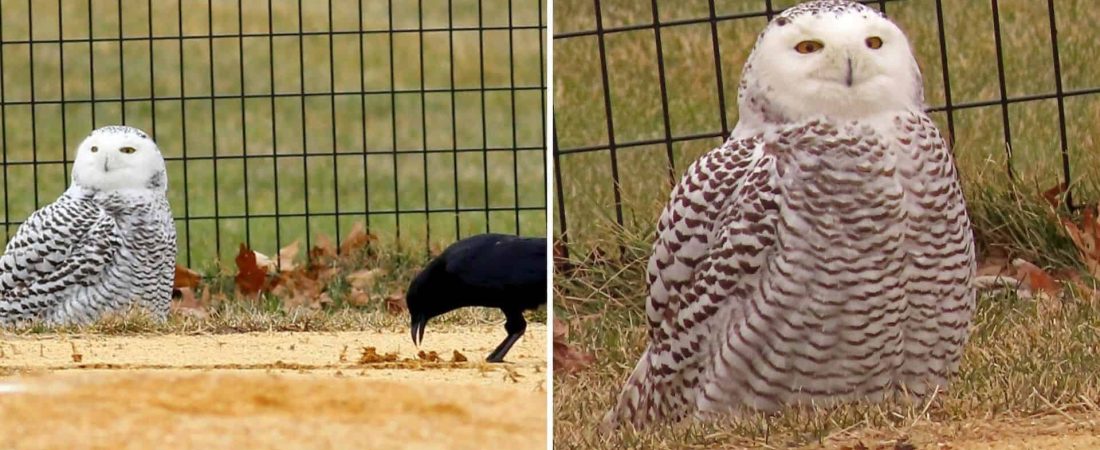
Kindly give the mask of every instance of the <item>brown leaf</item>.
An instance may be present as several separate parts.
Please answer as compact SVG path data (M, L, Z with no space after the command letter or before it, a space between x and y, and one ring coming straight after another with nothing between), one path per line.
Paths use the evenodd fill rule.
M358 307L366 306L370 304L370 296L365 292L359 289L353 287L350 291L347 297L347 303L348 303L354 306L360 306Z
M1015 259L1012 263L1016 270L1016 277L1028 286L1032 292L1043 292L1053 297L1057 297L1061 290L1057 281L1045 271L1039 267L1022 259Z
M279 270L283 272L291 271L296 268L295 260L299 251L300 244L300 240L296 240L279 250L278 257Z
M200 298L196 298L195 294L192 288L184 287L179 289L181 295L178 300L173 300L170 305L170 311L177 314L189 316L199 319L207 318L209 314L206 307L210 304L211 296L210 289L205 289Z
M1094 277L1100 278L1100 217L1097 217L1096 208L1086 207L1082 215L1082 225L1078 226L1070 220L1064 217L1060 217L1060 221L1081 255L1083 261L1090 274Z
M439 362L442 360L436 351L425 352L423 349L418 352L418 358L423 361L432 362Z
M1042 196L1053 209L1057 210L1061 205L1063 196L1067 189L1066 184L1059 184L1051 188L1042 192Z
M453 350L452 361L453 362L464 362L468 361L467 357L461 353L456 350Z
M272 259L266 255L259 252L253 251L256 259L256 265L266 273L273 273L277 272L276 262Z
M176 289L185 288L189 288L193 289L199 286L202 280L201 275L198 273L186 267L181 266L177 264L175 267L174 283L173 287Z
M1015 270L1009 260L1004 258L986 258L978 262L976 276L1000 276L1014 274Z
M1086 282L1079 272L1075 271L1071 271L1065 278L1064 284L1068 283L1074 287L1080 298L1092 301L1100 299L1100 290L1097 286L1095 281Z
M267 286L267 273L257 265L257 261L255 253L242 243L240 246L239 253L235 259L238 270L235 280L237 288L242 294L247 296L256 294L264 290Z
M345 278L349 285L354 288L366 291L373 285L376 278L385 273L384 270L376 268L377 269L366 269L357 271L345 276Z
M403 294L392 294L385 299L385 304L387 312L394 315L398 315L407 310L407 305Z
M376 347L363 347L358 363L361 364L367 364L383 362L393 362L397 361L397 353L387 353L383 355L377 353Z
M317 238L314 245L309 254L311 263L315 265L329 265L336 255L336 249L331 240L325 234L320 234Z
M362 222L357 222L341 244L339 249L341 254L346 256L356 254L377 239L374 235L367 232Z
M567 250L565 243L561 240L555 240L553 247L553 263L555 274L567 275L573 272L575 266L571 263L569 259L565 257Z
M300 269L281 274L277 284L272 293L281 299L285 310L289 310L304 306L313 309L320 309L326 302L331 303L331 298L324 292L325 284L317 281L309 271Z
M554 322L553 355L554 373L574 373L582 370L594 361L594 357L590 354L575 349L566 342L568 332L566 324L555 318Z

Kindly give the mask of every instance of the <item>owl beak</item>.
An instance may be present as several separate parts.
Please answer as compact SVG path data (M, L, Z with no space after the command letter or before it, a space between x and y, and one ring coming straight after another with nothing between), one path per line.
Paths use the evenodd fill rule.
M108 172L109 170L109 159L104 158L104 164L103 166L104 172Z

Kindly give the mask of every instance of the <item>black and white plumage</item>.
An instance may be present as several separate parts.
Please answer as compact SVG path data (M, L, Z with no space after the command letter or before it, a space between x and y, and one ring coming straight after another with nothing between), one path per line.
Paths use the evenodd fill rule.
M171 297L176 251L175 226L166 196L167 182L165 163L157 145L143 131L125 126L110 126L96 129L79 145L73 167L71 186L54 202L34 212L10 239L0 260L0 325L39 321L52 325L85 324L94 321L108 313L121 312L136 306L161 319L166 318Z
M775 411L787 405L822 405L858 399L878 400L902 391L921 396L945 387L959 365L974 306L975 253L971 228L951 154L924 108L920 72L903 31L874 9L846 0L805 2L780 14L764 29L744 67L739 92L739 121L729 140L690 165L661 215L648 269L648 345L604 422L606 428L628 423L635 426L748 411Z
M453 244L426 266L412 281L407 292L406 300L411 319L412 340L418 345L422 341L426 324L431 318L462 307L477 306L501 309L506 318L505 328L508 334L504 341L486 358L490 362L501 362L514 343L524 334L526 327L523 311L536 309L546 303L547 287L547 241L543 238L527 238L498 234L482 234L463 239Z

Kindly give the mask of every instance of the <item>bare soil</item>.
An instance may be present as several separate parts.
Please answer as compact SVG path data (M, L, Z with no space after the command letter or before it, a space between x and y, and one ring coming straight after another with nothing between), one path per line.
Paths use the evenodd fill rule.
M411 448L483 448L487 443L504 448L546 448L546 328L533 324L508 355L506 364L486 364L482 360L504 337L500 326L427 330L425 345L417 350L406 332L285 332L187 336L175 335L106 336L102 335L54 335L4 336L0 346L0 446L4 448ZM454 361L456 350L469 361Z

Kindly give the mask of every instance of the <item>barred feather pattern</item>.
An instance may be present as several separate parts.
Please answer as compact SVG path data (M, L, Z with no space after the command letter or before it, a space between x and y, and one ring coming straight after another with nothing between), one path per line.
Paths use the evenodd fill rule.
M107 314L140 307L159 319L166 318L171 297L176 251L176 234L170 208L161 185L152 185L152 189L105 191L73 185L57 201L34 212L20 227L10 240L0 261L0 324L7 325L32 321L41 321L51 325L90 323Z
M652 422L743 411L775 411L786 405L825 404L858 399L878 400L898 391L922 396L942 387L957 369L974 305L974 290L969 284L975 268L972 234L951 156L931 120L921 111L910 111L861 122L834 122L823 117L787 125L741 140L732 139L694 162L674 192L658 223L658 235L648 267L649 344L604 422L605 428L627 423L640 427Z

